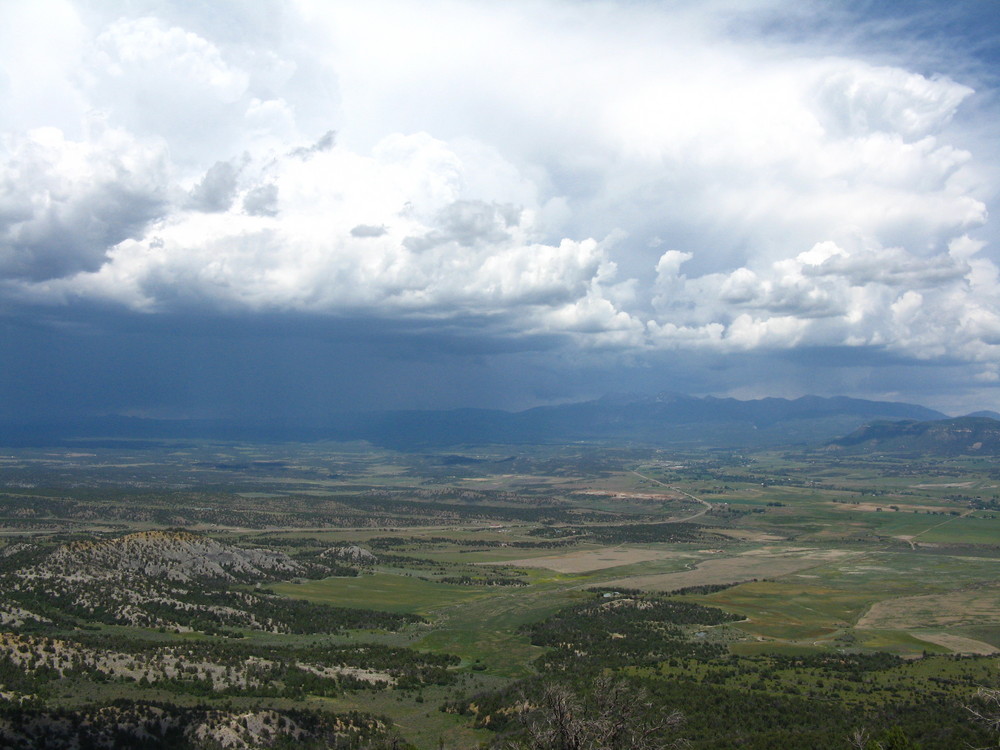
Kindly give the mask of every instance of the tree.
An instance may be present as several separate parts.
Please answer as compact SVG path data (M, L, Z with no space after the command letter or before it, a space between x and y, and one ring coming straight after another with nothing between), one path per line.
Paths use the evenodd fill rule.
M881 732L877 738L872 736L866 728L855 730L848 738L849 746L855 750L919 750L920 746L908 738L900 726L894 726Z
M976 704L966 705L966 708L978 722L985 724L997 737L1000 748L1000 689L990 688L980 688L976 695Z
M584 699L563 684L550 684L545 687L538 705L531 707L526 698L522 703L521 722L524 728L524 737L507 743L507 747L534 750L662 750L684 746L685 741L672 736L684 721L684 716L677 710L665 714L653 710L644 691L631 689L625 681L603 676L596 679Z

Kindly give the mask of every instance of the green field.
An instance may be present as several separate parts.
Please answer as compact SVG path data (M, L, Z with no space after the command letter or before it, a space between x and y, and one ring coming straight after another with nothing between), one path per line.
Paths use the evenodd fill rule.
M444 606L475 600L489 595L477 587L464 587L425 581L411 575L395 575L384 573L358 578L333 578L317 581L277 584L272 587L278 593L297 598L349 607L378 609L388 611L427 615Z

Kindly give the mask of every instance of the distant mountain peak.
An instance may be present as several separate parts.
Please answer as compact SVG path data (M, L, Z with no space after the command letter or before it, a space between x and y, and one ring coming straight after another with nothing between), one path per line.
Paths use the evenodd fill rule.
M618 405L634 403L649 399L649 395L636 392L609 392L596 399L597 403L612 405Z

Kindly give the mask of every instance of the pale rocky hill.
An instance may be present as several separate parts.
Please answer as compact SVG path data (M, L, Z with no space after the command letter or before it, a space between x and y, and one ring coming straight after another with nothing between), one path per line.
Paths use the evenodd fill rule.
M328 548L321 553L319 557L330 559L336 559L359 565L373 565L377 562L377 558L372 552L357 545L349 545L347 546L337 546Z
M356 609L340 608L274 595L257 584L306 576L342 574L348 560L367 560L365 549L348 550L347 557L335 564L332 557L301 562L281 552L255 548L244 548L185 531L146 531L118 537L65 543L51 552L33 546L15 549L0 565L0 590L8 595L0 610L0 623L56 622L71 626L78 620L218 633L239 636L241 630L277 632L336 632L345 628L396 628L420 618Z
M148 577L162 577L178 583L196 579L212 579L224 581L244 581L293 577L303 572L303 567L283 553L259 549L245 549L222 543L210 538L182 531L145 531L109 540L72 542L57 549L36 569L42 574L51 572L59 575L101 577L103 572L131 572Z

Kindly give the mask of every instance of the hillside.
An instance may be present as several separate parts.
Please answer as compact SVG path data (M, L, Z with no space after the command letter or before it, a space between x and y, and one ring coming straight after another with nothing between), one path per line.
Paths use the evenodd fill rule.
M963 416L970 417L974 417L987 418L996 420L1000 420L1000 413L990 410L979 410L981 411L972 412Z
M152 578L161 576L173 581L183 582L198 578L233 582L288 578L306 573L304 566L295 562L283 553L257 549L245 549L221 543L210 538L186 532L147 531L107 540L70 543L59 548L45 562L41 570L53 574L57 571L100 577L110 572L125 571Z
M1000 421L984 417L962 417L953 419L926 421L907 420L894 422L878 421L864 425L850 434L829 443L831 448L855 451L890 453L915 453L939 455L1000 455Z
M309 748L350 747L391 748L399 745L382 719L354 714L339 716L299 710L294 712L263 709L227 710L166 706L121 700L110 706L87 709L78 713L30 709L9 709L0 720L0 740L4 747L26 750L43 747L141 748L160 749L183 747L193 749L286 747Z
M278 633L311 632L336 632L345 627L395 627L415 619L285 600L260 589L259 584L304 577L353 576L359 571L344 564L335 548L331 554L300 562L281 552L242 548L184 531L146 531L108 539L67 542L52 549L23 543L0 561L0 586L7 598L0 608L0 621L71 624L83 619L112 624L218 632L240 629ZM257 584L253 590L235 587L231 584Z

